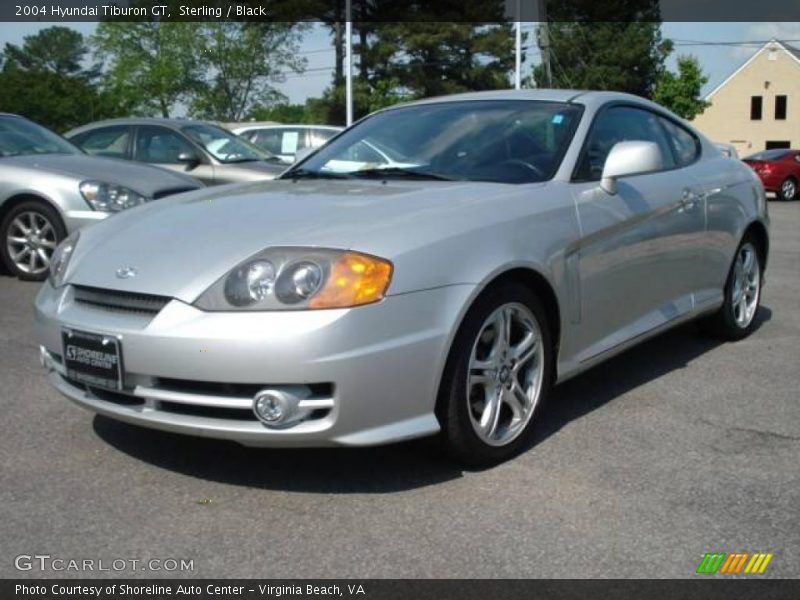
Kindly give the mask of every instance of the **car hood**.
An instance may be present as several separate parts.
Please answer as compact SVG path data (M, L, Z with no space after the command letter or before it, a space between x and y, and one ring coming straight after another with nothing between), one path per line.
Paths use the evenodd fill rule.
M522 202L530 211L530 195L537 185L522 186L463 182L297 181L278 181L222 186L159 201L124 212L86 230L76 248L66 279L73 284L168 296L191 302L240 262L271 246L311 246L354 250L394 259L424 244L501 218L514 219L514 211L502 206L502 202ZM133 267L138 272L135 278L120 279L114 274L121 267ZM393 294L403 290L403 283L393 284Z
M43 171L83 180L94 179L127 187L149 198L157 197L174 190L189 190L203 187L199 181L193 178L159 168L123 160L85 155L34 155L3 158L3 164L32 169L40 173Z

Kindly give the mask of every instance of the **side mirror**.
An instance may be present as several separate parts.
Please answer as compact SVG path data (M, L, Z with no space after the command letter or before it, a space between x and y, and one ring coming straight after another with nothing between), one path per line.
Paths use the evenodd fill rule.
M192 152L180 152L177 157L177 161L180 163L186 164L189 169L196 167L200 163L200 159L198 155Z
M315 148L305 147L298 150L295 154L294 159L294 163L298 163L306 158L315 151Z
M612 195L617 193L617 180L621 177L657 171L663 167L663 158L658 145L652 142L638 141L624 141L614 145L608 155L604 165L600 186L603 190Z

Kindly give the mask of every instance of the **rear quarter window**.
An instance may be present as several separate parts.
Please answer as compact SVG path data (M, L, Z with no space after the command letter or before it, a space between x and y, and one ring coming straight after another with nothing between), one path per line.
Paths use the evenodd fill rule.
M668 140L672 150L678 167L683 167L691 164L699 158L701 148L699 139L688 130L669 119L663 117L659 117L660 120L667 133Z

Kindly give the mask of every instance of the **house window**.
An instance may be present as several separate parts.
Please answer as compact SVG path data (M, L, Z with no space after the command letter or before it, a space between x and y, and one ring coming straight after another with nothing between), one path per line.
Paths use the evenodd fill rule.
M750 116L751 120L762 120L762 114L763 100L762 96L752 96L751 99Z
M777 95L775 98L775 120L785 120L787 115L787 95Z
M766 141L765 150L779 149L790 149L791 145L790 141Z

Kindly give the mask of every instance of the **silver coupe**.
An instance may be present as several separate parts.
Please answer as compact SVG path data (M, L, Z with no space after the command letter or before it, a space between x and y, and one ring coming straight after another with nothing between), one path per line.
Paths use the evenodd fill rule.
M55 388L79 405L110 417L151 428L236 441L251 446L373 445L439 433L454 455L473 464L490 464L508 458L529 444L539 410L555 385L668 328L701 316L712 331L727 339L741 339L754 330L768 251L768 220L764 190L749 167L728 158L689 125L655 103L620 93L536 90L475 93L420 101L380 111L366 118L300 162L274 182L198 192L136 208L64 241L53 260L50 279L36 298L36 319L43 363ZM350 159L352 148L363 143L388 148L401 159L390 167Z

